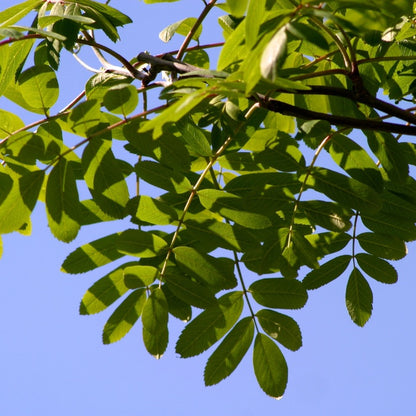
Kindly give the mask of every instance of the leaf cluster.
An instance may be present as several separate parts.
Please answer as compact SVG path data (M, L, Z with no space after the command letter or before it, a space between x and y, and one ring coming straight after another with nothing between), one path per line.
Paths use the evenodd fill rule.
M139 58L123 58L114 48L97 43L93 32L102 31L111 42L119 41L118 28L133 21L110 5L91 0L53 2L28 0L0 12L0 94L26 111L43 117L31 124L5 109L0 109L0 232L30 234L32 213L38 201L44 202L51 233L60 241L71 242L82 227L123 219L120 231L85 244L67 256L61 270L76 275L109 265L113 268L88 289L81 301L80 314L96 314L116 304L103 329L103 342L107 344L120 340L141 320L143 342L148 352L160 359L168 344L170 317L187 322L174 348L182 358L198 355L215 346L203 371L206 385L214 385L230 375L250 349L255 375L261 388L271 397L281 398L287 385L288 369L282 349L297 350L303 345L299 325L281 310L301 309L306 305L310 292L344 276L346 308L353 322L363 327L373 313L372 283L396 283L398 276L392 263L407 255L406 243L416 240L416 186L412 168L416 163L414 100L416 67L413 1L355 1L229 0L217 5L215 0L205 2L199 17L189 17L164 28L159 36L167 43L175 34L185 38L179 51L173 55L139 54ZM61 111L53 110L60 93L57 71L61 54L81 48L93 48L104 68L86 81L85 89ZM227 13L217 21L225 43L201 45L202 23L215 5ZM220 48L217 68L210 67L210 48ZM148 94L159 89L158 105L148 107ZM109 64L103 54L108 53L120 61L120 68ZM34 17L31 27L17 25L28 14ZM78 143L69 145L68 137L77 137Z

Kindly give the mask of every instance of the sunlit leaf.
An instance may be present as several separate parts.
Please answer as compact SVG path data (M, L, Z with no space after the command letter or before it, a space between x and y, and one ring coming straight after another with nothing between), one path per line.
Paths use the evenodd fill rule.
M129 194L122 170L116 160L111 149L111 142L95 138L90 140L88 145L83 152L82 163L85 180L95 201L104 212L116 218L122 218L126 215L125 208L129 198Z
M168 342L168 307L167 300L161 288L154 288L145 303L142 312L143 334L143 340L147 351L158 359L162 356L166 349Z
M120 253L142 258L153 257L159 255L165 249L167 248L167 243L162 238L151 232L147 232L139 230L130 229L121 233L116 243L117 249Z
M87 291L82 298L79 310L81 315L88 315L97 313L104 310L127 292L129 288L125 285L124 278L124 267L128 267L128 265L132 263L127 263L114 270L95 282Z
M235 287L236 281L233 271L234 267L230 270L228 266L228 262L225 264L213 257L199 252L192 247L181 246L173 248L175 259L179 267L186 273L194 277L203 284L217 290Z
M59 92L58 82L54 72L50 67L45 65L41 66L37 65L30 68L21 73L18 79L18 83L21 93L25 98L25 99L31 106L41 108L46 112L53 106L58 98Z
M107 344L115 342L119 340L125 336L136 322L142 313L143 307L146 301L146 294L145 289L138 289L130 294L116 309L107 321L103 330L103 343Z
M46 195L45 199L49 226L54 236L61 241L68 242L72 241L77 235L81 225L81 209L78 192L76 184L75 177L71 164L65 158L61 158L52 170L48 177L46 187Z
M109 263L123 256L124 255L117 250L117 243L119 238L119 234L115 233L89 243L78 248L70 254L66 258L62 265L61 270L67 273L75 274L89 271Z

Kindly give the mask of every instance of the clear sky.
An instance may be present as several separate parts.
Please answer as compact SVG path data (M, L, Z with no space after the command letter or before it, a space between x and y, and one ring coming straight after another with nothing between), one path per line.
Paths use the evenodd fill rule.
M365 415L390 416L415 416L416 372L414 322L414 295L416 288L416 245L410 245L408 258L394 264L399 272L399 282L392 287L371 281L374 297L374 315L363 329L352 324L346 310L344 299L346 276L317 291L311 292L305 309L291 313L301 326L304 346L297 352L284 351L289 367L289 383L285 396L279 401L267 397L256 384L249 353L235 372L218 386L204 388L203 369L210 352L191 359L180 359L174 352L175 341L183 326L181 322L172 319L171 338L168 350L159 362L145 351L141 338L141 326L137 325L123 340L109 346L101 345L101 331L110 311L88 317L78 315L79 302L85 291L98 279L114 268L114 264L84 275L67 275L60 272L60 266L65 257L78 246L115 231L123 230L127 224L119 222L82 229L76 241L68 245L58 242L48 231L43 204L34 213L32 237L24 237L16 233L3 237L4 252L0 264L0 416L62 416L87 415L116 416L151 415L246 416L266 414L294 416ZM114 0L110 3L135 19L135 23L121 30L122 40L117 50L129 58L144 50L157 53L175 49L177 42L166 46L158 38L157 33L170 23L199 13L203 1L189 0L159 5L145 5L139 0ZM70 68L60 74L60 86L69 100L90 76L86 70L79 69L74 79L75 60L67 55L61 65ZM202 41L220 40L220 32L214 32L210 26ZM1 0L0 10L18 1ZM61 101L57 110L66 103Z

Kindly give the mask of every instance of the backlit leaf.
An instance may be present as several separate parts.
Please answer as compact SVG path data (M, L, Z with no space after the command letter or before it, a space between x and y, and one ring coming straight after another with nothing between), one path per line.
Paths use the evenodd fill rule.
M215 303L216 303L216 299L213 293L209 288L198 283L193 280L188 276L185 276L174 270L167 269L164 279L171 292L177 297L190 305L200 308L206 308Z
M115 233L91 242L78 248L70 254L67 257L63 263L61 269L64 272L74 274L86 272L109 263L124 256L117 249L117 242L119 238L119 234Z
M31 106L41 108L46 112L53 106L58 98L59 90L57 79L53 70L48 66L44 65L42 66L38 65L30 68L21 73L18 79L18 83L21 93L25 98L25 99Z
M117 249L120 253L137 257L145 258L154 257L162 253L163 250L167 248L167 243L162 238L151 232L147 232L133 229L129 229L121 233L116 243Z
M79 310L81 315L88 315L97 313L104 310L127 292L129 288L125 285L124 278L124 267L127 267L129 263L119 267L95 282L87 291L82 298Z
M89 143L83 152L82 163L85 180L95 201L104 212L116 218L123 218L125 215L125 208L129 198L128 190L123 173L112 152L110 141L93 138Z
M247 205L247 201L233 194L222 191L211 189L204 189L198 192L198 196L201 203L204 207L214 212L216 212L240 225L244 226L248 228L261 229L271 226L271 222L269 218L257 212L251 212L246 210Z
M81 209L74 173L70 162L63 158L61 158L52 170L48 177L46 187L46 195L45 199L49 226L54 236L61 241L68 242L72 241L77 235L81 225L80 215Z
M143 334L143 340L147 351L158 359L162 356L166 349L168 342L168 307L167 300L161 288L154 288L145 303L142 312Z
M177 264L184 272L194 277L202 283L216 290L235 287L236 281L233 271L223 266L221 262L213 257L199 252L192 247L180 246L173 249L173 250Z
M142 313L143 307L146 301L146 293L145 289L138 289L131 293L116 309L107 321L103 330L103 343L107 344L115 342L119 340L125 336L136 322Z

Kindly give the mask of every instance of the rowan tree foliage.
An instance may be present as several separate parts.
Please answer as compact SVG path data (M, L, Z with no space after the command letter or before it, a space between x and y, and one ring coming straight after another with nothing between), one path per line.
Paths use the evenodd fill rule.
M254 373L261 388L270 396L281 397L286 389L288 370L282 349L297 350L302 346L301 329L286 311L305 307L309 292L344 276L346 306L353 322L363 327L372 314L373 295L370 284L397 282L397 273L391 262L407 255L406 243L416 239L416 182L409 165L416 165L415 75L416 45L413 0L338 0L320 1L278 0L201 0L201 13L161 29L160 38L167 42L174 36L184 36L178 51L138 52L138 56L121 56L118 52L118 27L134 23L128 16L108 4L90 0L27 0L0 12L0 92L6 99L0 113L0 232L30 234L30 216L38 201L44 204L51 233L62 242L74 241L81 227L99 227L105 222L126 218L125 228L75 249L64 261L61 269L68 274L84 273L116 261L118 265L92 285L81 300L80 314L93 314L112 308L103 330L103 343L112 343L124 337L134 325L141 325L144 346L156 358L162 357L169 341L169 322L176 317L186 323L175 347L180 357L190 357L212 349L203 374L206 385L216 384L232 373L246 354L252 355ZM62 110L54 110L59 94L58 70L61 54L74 54L82 69L100 66ZM224 42L200 44L205 18L218 7L225 14L217 20ZM14 102L39 121L26 122L8 110L7 100ZM94 52L96 61L84 62L78 52L87 48ZM109 41L99 43L95 37L100 31ZM144 0L146 4L163 0Z

